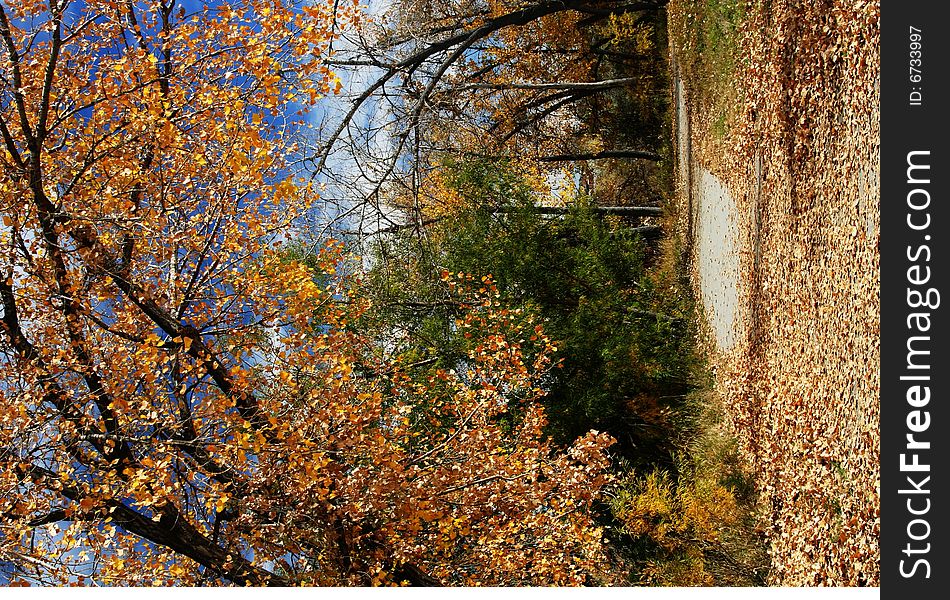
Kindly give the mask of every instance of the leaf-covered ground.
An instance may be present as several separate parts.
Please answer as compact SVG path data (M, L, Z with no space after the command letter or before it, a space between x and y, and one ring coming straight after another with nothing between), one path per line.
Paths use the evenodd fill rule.
M731 423L758 484L762 526L770 542L772 561L771 584L787 586L840 585L879 585L879 226L879 3L832 1L803 3L779 1L741 4L728 93L702 94L702 81L687 78L691 161L715 174L736 201L740 271L735 344L716 356L717 385L729 409ZM670 6L672 28L694 19L696 6L674 0Z

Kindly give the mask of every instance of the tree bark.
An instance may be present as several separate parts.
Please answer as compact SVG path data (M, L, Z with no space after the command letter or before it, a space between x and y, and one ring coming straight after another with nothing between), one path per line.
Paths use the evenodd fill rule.
M659 226L643 226L631 228L626 230L629 233L640 235L646 239L654 239L659 238L662 234L662 228Z
M478 83L468 84L447 90L451 92L479 89L496 90L522 89L527 90L592 90L596 91L625 86L639 81L639 77L628 77L616 79L587 82L547 82L543 83L521 82L491 83Z
M654 152L635 150L608 150L595 153L578 153L551 155L539 157L538 160L542 162L570 162L617 158L633 158L644 159L654 161L659 161L662 157Z
M600 215L635 216L657 216L662 215L662 209L658 207L640 206L596 206L589 209L592 213ZM536 206L530 209L531 213L549 215L562 215L566 214L570 211L570 207ZM522 209L517 207L498 207L491 210L493 213L500 214L514 213L521 212Z

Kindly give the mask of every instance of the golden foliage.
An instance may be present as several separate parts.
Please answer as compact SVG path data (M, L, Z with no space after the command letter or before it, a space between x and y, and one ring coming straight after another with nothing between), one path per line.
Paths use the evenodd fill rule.
M619 486L612 501L613 513L624 526L624 532L635 538L645 538L660 548L659 558L648 561L640 573L641 583L648 585L712 585L713 579L704 569L703 553L706 547L717 542L722 529L736 525L741 513L731 490L705 478L694 479L683 473L677 482L666 471L655 470L645 475L631 473Z
M356 7L251 0L201 4L193 14L165 2L18 3L1 7L0 186L0 303L0 559L20 581L50 584L381 584L423 579L461 584L582 583L598 575L603 560L599 531L587 511L606 479L608 437L591 432L565 452L555 452L541 437L544 415L537 402L553 348L540 327L499 307L490 281L447 275L468 308L455 326L473 332L474 350L459 370L435 370L419 381L380 357L372 342L352 327L367 304L349 294L342 245L332 241L301 258L289 258L280 246L293 237L294 220L317 198L292 172L295 135L307 127L294 111L333 90L339 81L320 62L341 25L358 17ZM520 348L528 342L542 350L529 362ZM517 419L505 417L517 398Z

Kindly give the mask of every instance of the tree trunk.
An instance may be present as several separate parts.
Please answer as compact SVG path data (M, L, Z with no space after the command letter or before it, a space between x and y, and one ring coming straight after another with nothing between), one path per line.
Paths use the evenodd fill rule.
M593 160L613 158L636 158L654 161L659 161L662 157L654 152L634 150L611 150L594 153L579 153L542 156L537 159L542 162L569 162Z
M466 84L446 91L452 92L481 89L492 90L506 90L513 89L536 90L584 90L599 91L628 85L639 81L638 77L623 78L589 82L545 82L541 83L527 82L482 83Z
M635 216L658 216L662 215L662 209L658 207L640 206L596 206L589 209L592 213L600 215ZM562 215L566 214L570 211L570 207L536 206L530 209L531 213L547 215ZM494 213L498 214L517 213L523 209L516 207L498 207L491 210Z

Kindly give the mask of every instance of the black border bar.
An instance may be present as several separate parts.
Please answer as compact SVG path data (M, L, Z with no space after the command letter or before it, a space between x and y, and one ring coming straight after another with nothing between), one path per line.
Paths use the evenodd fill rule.
M950 101L946 88L950 20L943 18L946 6L939 2L899 2L891 0L881 3L881 529L881 590L884 597L920 598L943 597L950 589L946 547L950 542L946 522L950 505L944 492L950 483L947 471L948 402L950 398L950 362L947 351L950 292L948 266L950 156L946 125Z

